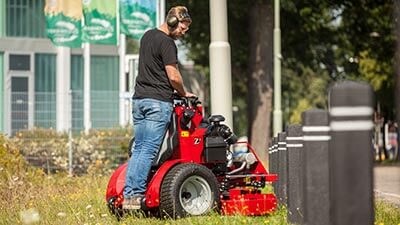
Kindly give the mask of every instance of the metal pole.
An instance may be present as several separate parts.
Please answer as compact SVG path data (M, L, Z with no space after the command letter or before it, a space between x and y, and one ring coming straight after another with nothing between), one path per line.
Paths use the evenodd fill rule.
M165 0L159 0L159 19L158 23L160 23L156 26L158 26L164 23L166 14L165 4Z
M70 89L71 65L71 55L70 57L71 49L68 47L57 47L57 68L56 91L56 127L57 131L67 132L70 126L70 122L71 122L70 118L71 114L69 109L68 111L68 103L70 95L69 94Z
M68 131L68 165L68 173L71 177L73 174L73 143L72 131L71 127Z
M85 43L83 44L84 48L84 88L83 92L84 108L84 129L87 134L90 129L91 127L91 110L90 89L90 64L91 66L90 57L90 45L89 43Z
M209 0L210 10L211 40L209 48L210 60L210 76L211 108L212 114L219 114L225 116L225 124L233 129L232 102L231 68L231 64L230 45L228 41L227 14L227 5L226 0Z
M279 0L275 0L274 3L274 100L273 123L273 131L275 136L282 131L282 121L281 100L281 45L281 41L280 18L280 4Z
M120 33L119 38L119 46L118 50L119 56L119 122L120 126L124 126L128 124L129 118L126 118L125 109L125 101L123 97L123 94L127 91L126 88L126 79L125 70L126 42L126 38L125 34Z
M359 83L346 81L338 84L333 87L330 92L330 124L332 137L332 141L330 147L330 185L331 193L330 197L331 205L331 225L370 224L374 224L373 183L373 164L372 131L374 126L372 120L373 110L373 91L371 86L366 83Z

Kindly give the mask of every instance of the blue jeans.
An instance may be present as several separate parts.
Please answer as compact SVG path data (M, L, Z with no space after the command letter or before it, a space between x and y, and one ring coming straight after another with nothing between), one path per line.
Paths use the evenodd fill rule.
M157 100L148 98L143 99L133 99L132 104L132 111L134 126L135 138L135 142L131 150L132 154L127 166L125 185L123 195L124 193L124 198L130 198L132 197L143 196L146 190L148 174L151 168L152 161L156 157L171 118L173 107L172 103Z

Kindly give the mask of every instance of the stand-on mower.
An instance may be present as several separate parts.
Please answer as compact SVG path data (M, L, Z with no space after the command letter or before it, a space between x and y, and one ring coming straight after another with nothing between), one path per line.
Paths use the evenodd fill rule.
M225 215L239 214L246 215L263 215L274 211L277 205L275 194L263 194L266 183L277 181L277 175L268 173L260 161L252 147L247 143L239 143L245 146L248 151L235 154L231 151L231 145L237 144L237 139L228 126L220 123L226 119L220 115L213 115L207 119L203 118L201 102L194 98L190 99L175 97L172 119L159 152L152 164L152 168L148 176L148 186L142 203L141 210L167 217L176 218L195 215L203 215L215 210ZM121 216L125 213L122 209L123 193L127 163L118 168L112 175L108 184L106 200L110 209L115 215ZM132 138L129 148L129 153L134 142Z

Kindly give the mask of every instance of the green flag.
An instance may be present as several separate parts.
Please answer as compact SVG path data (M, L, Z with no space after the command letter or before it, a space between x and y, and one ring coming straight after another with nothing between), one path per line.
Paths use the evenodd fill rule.
M81 0L46 0L45 8L44 10L46 21L46 31L47 35L52 42L57 46L63 46L75 48L81 47L81 28L82 8L82 4Z
M146 30L156 27L156 4L157 0L120 0L120 31L125 34L135 39L139 40Z
M109 44L116 45L117 43L116 15L116 1L108 0L83 0L84 23L83 32L83 42L88 42L94 44Z

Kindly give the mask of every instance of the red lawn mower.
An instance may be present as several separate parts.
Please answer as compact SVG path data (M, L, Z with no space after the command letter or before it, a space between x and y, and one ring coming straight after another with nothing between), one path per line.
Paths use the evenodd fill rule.
M215 209L225 215L239 214L246 215L263 215L274 211L277 206L275 194L265 194L261 192L267 183L277 181L277 174L268 174L252 147L246 142L240 144L246 146L247 152L240 152L236 155L231 150L231 145L238 144L237 139L228 126L220 123L226 119L220 115L214 115L207 119L203 118L202 107L197 98L188 99L175 96L173 115L163 143L157 156L154 160L148 178L147 188L141 209L146 212L155 213L163 217L179 218L187 216L204 215ZM119 217L125 213L122 209L123 193L127 163L124 163L112 175L107 186L106 200L111 211ZM134 140L132 139L129 148L129 153Z

